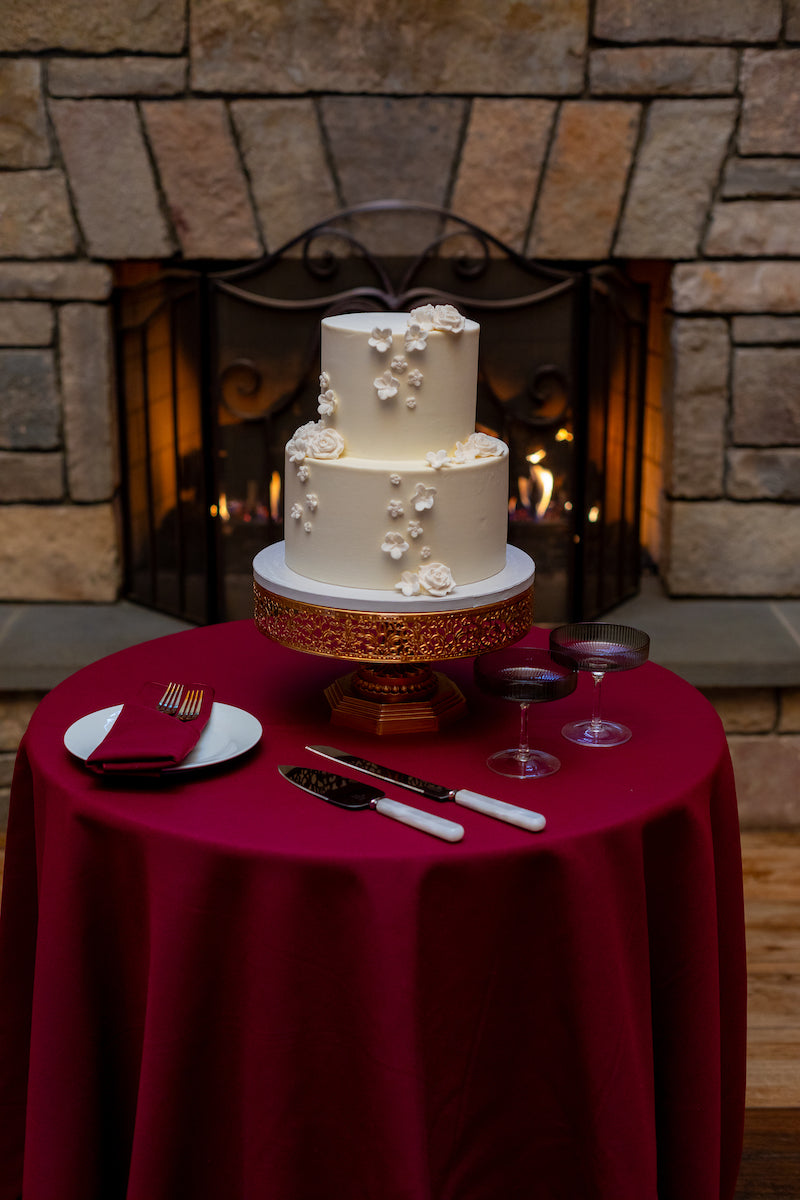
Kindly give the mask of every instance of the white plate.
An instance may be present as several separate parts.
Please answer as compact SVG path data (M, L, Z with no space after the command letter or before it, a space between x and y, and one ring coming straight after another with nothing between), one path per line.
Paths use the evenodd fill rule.
M262 735L262 727L257 718L245 711L226 704L214 702L209 720L192 751L178 765L165 769L171 771L198 768L226 761L244 753L257 743ZM91 713L79 719L70 726L64 736L64 744L69 751L84 762L100 744L116 720L123 706L119 704Z

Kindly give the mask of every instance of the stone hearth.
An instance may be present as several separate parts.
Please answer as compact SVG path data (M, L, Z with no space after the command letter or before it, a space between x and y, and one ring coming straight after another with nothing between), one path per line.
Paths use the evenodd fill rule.
M654 330L651 352L666 368L649 396L643 534L667 596L792 602L800 593L800 9L798 0L675 0L540 0L416 6L389 0L378 9L328 0L281 6L246 0L160 0L145 6L110 0L100 8L59 0L44 6L6 0L0 45L0 601L115 604L121 582L110 304L116 264L133 260L224 262L257 258L324 216L352 204L387 197L431 202L470 218L525 254L549 261L626 260L662 283L665 323ZM799 758L797 731L774 724L770 739Z

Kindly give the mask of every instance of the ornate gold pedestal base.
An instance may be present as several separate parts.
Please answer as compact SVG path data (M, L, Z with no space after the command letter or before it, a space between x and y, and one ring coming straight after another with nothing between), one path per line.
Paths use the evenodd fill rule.
M336 680L324 691L331 708L331 723L381 735L432 732L457 719L466 711L466 701L458 687L443 674L424 668L411 668L415 678L412 687L404 688L399 674L395 685L387 674L383 666L380 677L368 668L362 668ZM416 679L424 673L430 679L426 687ZM364 686L371 676L375 682L375 687ZM381 682L386 679L386 687L381 690Z

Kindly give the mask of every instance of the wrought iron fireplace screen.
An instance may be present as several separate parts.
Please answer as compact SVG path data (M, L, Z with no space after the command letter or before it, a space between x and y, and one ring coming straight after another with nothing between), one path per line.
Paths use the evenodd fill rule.
M282 487L285 443L298 425L317 416L320 320L349 310L402 311L424 302L451 303L481 325L477 425L510 445L509 541L530 553L536 563L536 618L543 623L594 617L636 591L640 575L639 520L647 307L646 289L607 264L566 269L525 259L482 228L450 212L427 205L385 201L351 208L310 228L264 260L222 270L143 268L136 282L122 275L115 290L127 596L141 603L201 623L252 615L252 559L261 548L283 537Z

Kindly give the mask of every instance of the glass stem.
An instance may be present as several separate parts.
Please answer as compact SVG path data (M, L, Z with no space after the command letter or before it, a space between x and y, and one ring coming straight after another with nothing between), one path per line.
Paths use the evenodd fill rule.
M520 705L520 724L518 754L520 758L524 760L528 758L530 753L528 729L528 711L530 706L528 702L522 702Z
M602 727L601 712L601 686L604 676L604 672L600 671L593 671L591 672L594 683L593 696L593 708L591 720L591 730L596 731Z

